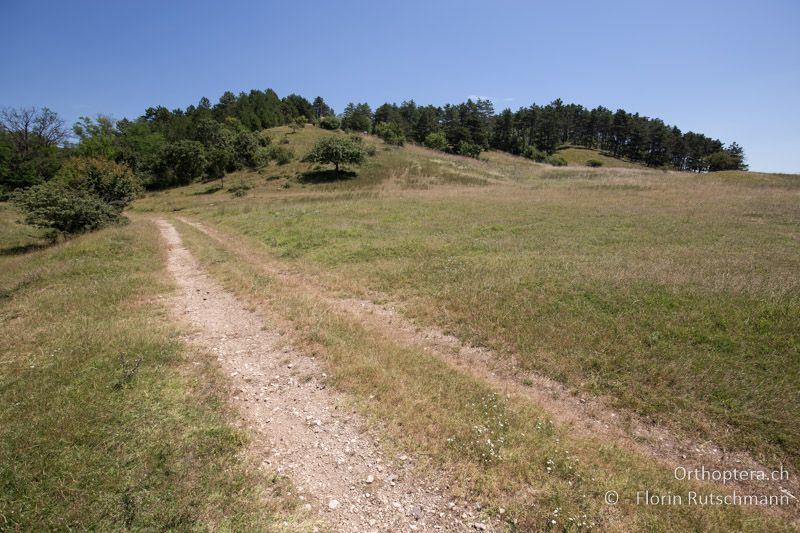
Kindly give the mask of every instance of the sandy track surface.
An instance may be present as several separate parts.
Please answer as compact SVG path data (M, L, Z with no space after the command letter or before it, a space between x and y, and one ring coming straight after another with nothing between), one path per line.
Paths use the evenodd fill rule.
M333 530L345 532L394 531L494 531L495 527L447 499L435 481L419 479L413 473L413 459L402 455L398 461L386 460L375 436L366 431L364 422L354 413L343 409L340 397L325 387L326 376L313 359L291 348L285 335L276 327L272 328L258 315L249 311L204 272L182 242L176 229L164 219L156 222L168 246L168 270L176 280L179 290L173 301L175 314L195 330L189 339L216 354L221 366L230 378L232 398L253 438L253 450L266 472L277 472L288 477L308 509L317 511Z

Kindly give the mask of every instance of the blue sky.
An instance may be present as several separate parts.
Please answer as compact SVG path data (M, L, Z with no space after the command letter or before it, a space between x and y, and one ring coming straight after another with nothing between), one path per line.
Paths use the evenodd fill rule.
M558 97L590 107L602 105L664 119L667 123L744 145L752 170L800 172L800 3L795 0L625 2L621 1L523 2L502 1L416 2L283 2L75 1L71 2L0 0L0 77L0 106L48 105L72 124L80 115L109 114L117 118L139 116L147 106L185 107L207 95L214 103L223 92L272 87L282 96L294 92L312 98L320 94L339 112L348 101L365 101L373 105L412 98L420 104L458 102L475 95L493 98L497 110L548 102Z

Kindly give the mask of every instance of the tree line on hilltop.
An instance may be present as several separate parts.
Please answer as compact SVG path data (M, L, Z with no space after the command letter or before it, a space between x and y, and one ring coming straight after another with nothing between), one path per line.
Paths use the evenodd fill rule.
M649 165L697 172L745 168L743 150L736 142L726 147L722 142L699 133L683 132L675 126L634 113L600 107L590 109L556 100L546 105L533 105L514 111L506 109L496 115L491 101L479 99L457 104L419 106L412 100L398 104L386 103L373 110L367 103L349 104L338 117L320 96L311 101L293 93L281 99L272 89L235 94L226 91L215 105L203 97L196 106L172 110L162 106L149 107L140 118L115 121L102 115L95 118L83 117L71 130L78 142L64 146L71 134L57 114L48 109L5 109L0 117L0 187L5 192L51 179L65 160L72 156L99 157L126 164L151 188L183 184L204 175L215 177L222 173L257 164L265 158L291 158L276 147L268 148L270 139L259 132L276 126L314 123L324 127L374 133L394 145L409 141L457 154L476 156L483 150L494 149L534 158L552 154L563 144L597 149L610 155Z
M115 120L107 116L83 117L69 129L55 112L47 108L4 109L0 114L0 199L16 194L19 201L40 210L40 218L53 217L53 199L60 197L58 217L75 203L94 213L103 212L103 220L113 220L140 187L155 189L187 184L198 179L222 179L226 173L275 161L282 165L296 158L285 137L275 143L263 130L283 125L298 129L309 123L325 129L372 133L394 146L410 141L453 154L476 157L484 150L495 149L553 164L565 164L555 153L560 146L573 145L596 149L610 155L654 167L700 172L746 168L742 147L735 143L726 146L720 141L695 132L684 132L659 120L601 107L590 109L560 101L496 113L490 100L478 99L456 104L418 106L412 99L398 104L386 103L373 110L367 103L350 103L339 115L319 96L312 101L293 93L281 98L271 89L239 94L225 92L214 105L207 97L184 109L170 110L163 106L149 107L139 118ZM307 154L304 161L324 160L323 153L357 153L360 148L334 146ZM122 191L119 198L108 197L109 191ZM32 189L24 194L14 191Z
M162 106L149 107L140 118L115 121L103 115L93 118L84 117L71 128L76 143L67 144L71 134L57 114L48 109L5 109L0 117L0 188L4 192L50 180L68 157L99 157L128 165L147 187L156 188L184 184L203 176L214 177L271 159L290 160L293 156L260 132L276 126L312 123L323 127L373 133L394 145L409 141L452 153L477 157L482 150L495 149L536 159L552 154L563 144L597 149L610 155L651 166L699 172L745 168L743 150L736 142L726 147L721 141L666 125L662 120L602 107L590 109L556 100L549 104L524 107L515 112L508 109L496 114L490 101L479 99L457 104L419 106L412 100L398 104L386 103L373 110L367 103L349 104L338 117L320 96L311 101L293 93L281 99L272 89L236 94L226 91L215 105L203 97L196 106L172 110Z
M743 149L735 142L726 147L720 141L695 132L682 133L677 127L667 125L661 120L629 113L621 109L614 112L601 106L590 110L576 104L565 104L559 99L543 106L534 104L514 112L508 108L495 115L491 101L479 99L455 105L435 106L417 106L413 100L400 104L383 104L371 113L367 104L349 105L343 114L342 126L408 140L451 152L474 156L486 149L496 149L538 160L547 160L560 146L573 145L599 150L609 155L655 167L699 172L746 169Z

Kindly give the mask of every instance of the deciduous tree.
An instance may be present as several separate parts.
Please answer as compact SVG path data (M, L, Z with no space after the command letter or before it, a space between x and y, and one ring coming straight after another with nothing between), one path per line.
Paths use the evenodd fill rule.
M337 175L341 164L360 164L366 159L366 152L363 147L362 144L351 139L337 136L328 136L318 141L313 148L303 159L304 162L318 163L323 164L334 164Z

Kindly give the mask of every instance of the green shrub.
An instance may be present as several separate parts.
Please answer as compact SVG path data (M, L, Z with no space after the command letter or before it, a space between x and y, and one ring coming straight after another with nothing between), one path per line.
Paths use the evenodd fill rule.
M548 157L547 154L537 149L532 145L530 145L525 148L522 155L525 157L537 162L541 163L546 161Z
M441 132L432 132L427 135L424 140L424 145L429 148L442 151L446 151L448 147L448 143L445 135Z
M234 197L242 197L246 195L247 191L251 189L251 187L245 183L240 182L231 186L228 190Z
M482 149L480 145L466 141L461 141L458 145L456 151L457 154L461 155L475 158L479 158Z
M341 126L341 122L335 115L329 115L322 118L319 123L320 127L327 130L338 130Z
M38 227L45 228L51 231L50 237L54 238L59 234L76 234L94 230L118 221L120 210L86 189L74 189L64 183L50 181L12 194L12 200L24 214L26 223Z
M289 126L292 130L293 134L300 130L304 128L307 121L306 117L300 116L294 119L290 122Z
M565 166L568 164L567 160L560 156L553 155L549 155L545 152L538 150L534 145L528 145L522 153L523 156L536 162L549 164L553 166Z
M210 149L206 153L206 158L207 164L205 172L207 178L211 180L215 179L224 180L225 172L235 170L235 155L232 150L222 147L218 147Z
M256 167L259 168L264 166L268 164L272 158L272 151L275 146L259 147L257 151L256 150L255 163Z
M292 161L295 157L294 151L290 148L285 147L281 146L274 146L271 152L271 159L275 161L279 165L283 165L287 164Z
M551 155L546 158L545 162L553 166L567 166L568 164L567 160L560 156Z
M274 161L279 165L284 165L292 161L295 157L295 153L291 148L281 145L271 145L266 147L262 147L257 150L254 160L255 166L259 167L267 165L270 161Z
M599 160L594 159L590 159L585 163L590 167L599 167L603 166L603 162Z
M140 180L127 165L99 158L78 157L67 160L52 181L69 189L85 191L96 196L116 210L120 212L143 192L143 188Z
M67 161L52 180L17 193L11 198L24 214L26 223L50 230L52 238L62 234L75 234L93 230L118 221L121 213L143 190L139 179L127 165L99 158L77 157Z
M374 129L374 133L385 142L390 145L399 146L404 146L405 138L403 131L397 123L379 122Z

